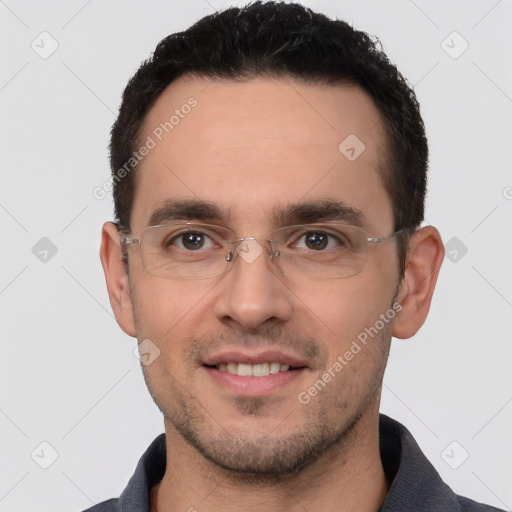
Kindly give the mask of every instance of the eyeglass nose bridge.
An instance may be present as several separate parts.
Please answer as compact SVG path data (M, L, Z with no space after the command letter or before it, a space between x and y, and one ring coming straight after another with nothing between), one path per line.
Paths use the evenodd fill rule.
M269 259L277 258L280 254L280 251L274 249L272 243L275 243L276 241L272 239L258 238L251 236L240 238L232 241L227 241L227 243L232 244L234 248L227 253L225 258L227 262L232 262L235 257L234 253L240 254L238 249L243 242L248 240L252 240L257 242L262 248L264 250L260 242L267 242L270 249L269 254Z

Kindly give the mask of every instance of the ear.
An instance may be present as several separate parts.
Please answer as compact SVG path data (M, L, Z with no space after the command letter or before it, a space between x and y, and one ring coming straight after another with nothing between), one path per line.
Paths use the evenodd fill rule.
M118 229L113 223L108 222L103 225L100 252L100 258L105 275L107 287L111 305L116 319L119 325L124 332L132 337L136 336L133 307L132 306L130 284L123 260Z
M441 237L437 229L431 226L417 229L411 237L406 262L405 274L399 288L397 301L403 306L396 318L393 326L392 335L397 338L405 339L411 337L420 329L427 317L438 276L444 258L445 250Z

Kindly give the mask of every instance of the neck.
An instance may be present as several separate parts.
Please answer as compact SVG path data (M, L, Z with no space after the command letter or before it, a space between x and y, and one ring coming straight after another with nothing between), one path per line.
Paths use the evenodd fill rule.
M167 458L167 467L162 481L151 492L151 512L170 512L176 510L184 510L206 512L257 509L261 512L281 510L285 509L290 511L321 510L376 512L386 497L388 486L380 458L378 428L378 410L367 409L350 434L313 463L296 474L288 475L278 478L263 478L233 474L209 462L182 438L169 423L165 422Z

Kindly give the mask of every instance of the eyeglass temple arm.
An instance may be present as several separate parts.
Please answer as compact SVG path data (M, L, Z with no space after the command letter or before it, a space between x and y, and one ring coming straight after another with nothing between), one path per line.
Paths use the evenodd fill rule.
M384 240L396 237L400 234L404 233L408 233L414 231L414 229L412 228L403 228L391 234L383 236L377 237L370 237L366 239L367 244L368 243L378 243Z
M122 245L129 244L135 244L140 242L140 237L132 237L128 235L129 231L130 230L126 228L120 224L116 222L113 223L116 227L119 233L120 239Z

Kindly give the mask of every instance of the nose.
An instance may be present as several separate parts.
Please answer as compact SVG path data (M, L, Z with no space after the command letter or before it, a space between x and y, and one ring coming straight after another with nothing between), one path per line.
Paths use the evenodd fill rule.
M290 319L293 309L292 294L285 284L283 278L278 272L272 271L275 264L270 258L270 247L263 241L259 242L253 238L246 238L237 245L231 257L233 268L223 276L222 281L215 288L217 293L214 309L216 317L225 324L236 324L246 329L254 330L266 323L275 322L284 322Z

